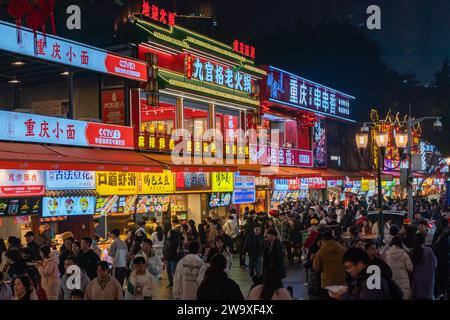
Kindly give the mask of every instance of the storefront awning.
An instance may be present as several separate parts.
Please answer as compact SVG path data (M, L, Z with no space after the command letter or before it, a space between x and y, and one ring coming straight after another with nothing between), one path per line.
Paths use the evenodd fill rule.
M182 162L182 157L179 158L180 163L174 162L172 159L172 154L144 153L139 154L162 165L173 172L234 172L238 171L237 165L233 164L226 164L224 159L222 164L218 159L215 163L213 158L191 157Z
M105 150L87 148L52 146L47 146L36 144L0 142L0 168L4 169L55 170L74 170L97 171L119 171L142 172L162 172L162 166L158 163L144 157L133 151Z
M323 169L319 169L315 168L314 172L315 171L325 180L345 180L346 177L343 171L337 171L329 168Z
M321 177L320 173L318 171L311 169L307 168L293 167L288 167L282 166L284 167L278 167L278 172L275 173L276 176L289 177L295 178L312 177Z

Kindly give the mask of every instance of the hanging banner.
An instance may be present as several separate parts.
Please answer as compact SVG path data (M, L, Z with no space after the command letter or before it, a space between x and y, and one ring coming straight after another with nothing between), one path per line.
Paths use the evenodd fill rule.
M213 172L212 174L211 172L212 186L212 191L215 192L232 192L233 190L233 173L231 172Z
M115 172L97 171L96 174L96 191L101 195L130 195L137 194L138 188L138 173L132 172Z
M120 89L106 90L102 90L101 97L102 95L102 117L103 123L119 125L125 125L125 110L124 89L122 88Z
M175 192L174 183L174 177L173 173L169 170L164 170L163 173L139 173L138 194L170 194Z
M57 144L88 147L104 147L122 149L134 149L134 137L133 128L129 127L82 121L36 115L32 114L4 111L0 111L0 127L4 129L0 131L0 140L26 142Z
M85 171L63 170L49 170L45 171L46 181L46 190L84 190L86 189L91 190L95 190L96 186L95 181L95 171Z
M69 216L82 215L93 215L95 211L95 203L96 205L95 197L91 196L69 196L65 197L43 197L43 217Z
M147 82L147 63L145 62L126 57L94 47L59 37L49 34L44 35L40 32L33 33L33 31L27 28L21 28L21 41L17 42L17 30L15 25L2 21L0 24L0 49L11 52L64 65L105 73L140 81Z
M313 130L313 143L314 165L316 167L326 167L327 163L327 143L325 129L325 120L319 120L315 122Z
M0 170L0 196L6 197L23 196L36 196L43 195L45 191L45 180L44 171L34 170Z

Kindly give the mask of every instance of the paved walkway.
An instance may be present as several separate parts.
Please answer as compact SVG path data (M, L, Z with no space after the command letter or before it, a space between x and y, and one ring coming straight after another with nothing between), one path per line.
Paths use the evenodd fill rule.
M297 264L291 266L286 262L287 277L283 281L285 287L290 286L293 288L293 295L295 300L308 300L307 288L303 285L306 281L306 275L302 268ZM235 254L233 258L233 263L231 271L231 278L238 283L245 298L246 297L252 284L247 268L239 268L239 259ZM171 289L166 288L168 284L166 269L161 273L162 279L159 281L160 285L159 294L161 300L172 300Z

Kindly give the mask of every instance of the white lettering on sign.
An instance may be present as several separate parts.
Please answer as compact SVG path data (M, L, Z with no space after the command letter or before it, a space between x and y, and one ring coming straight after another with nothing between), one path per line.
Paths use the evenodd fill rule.
M119 62L119 66L132 70L135 70L136 68L136 64L133 62L132 61L120 60Z
M302 154L300 155L299 156L299 162L301 163L308 164L310 163L310 159L309 155L306 155Z

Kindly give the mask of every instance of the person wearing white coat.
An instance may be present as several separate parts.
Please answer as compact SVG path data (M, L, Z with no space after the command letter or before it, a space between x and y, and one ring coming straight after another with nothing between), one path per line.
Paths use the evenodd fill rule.
M198 282L198 278L201 270L203 269L205 264L201 258L198 255L200 248L200 244L196 241L191 241L188 246L189 254L188 254L178 262L174 277L174 281L172 291L173 298L177 300L197 300L197 293L200 282Z
M391 243L391 247L385 251L384 256L385 261L391 269L393 274L392 280L399 286L403 293L403 300L410 300L412 295L410 280L409 275L413 270L413 265L409 256L407 252L403 248L402 242L400 238L396 236L392 239Z

